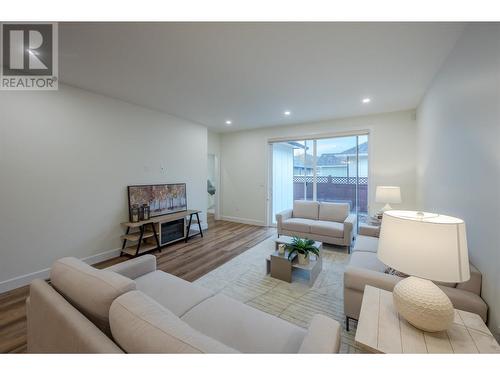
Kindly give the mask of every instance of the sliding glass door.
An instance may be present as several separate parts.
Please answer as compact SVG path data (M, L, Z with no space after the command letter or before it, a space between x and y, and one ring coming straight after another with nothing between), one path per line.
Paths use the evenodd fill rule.
M368 135L349 136L303 140L294 140L272 143L271 190L271 222L275 224L275 214L285 209L292 208L294 200L316 200L322 202L342 202L349 203L351 211L358 215L358 221L364 221L367 215L368 207Z

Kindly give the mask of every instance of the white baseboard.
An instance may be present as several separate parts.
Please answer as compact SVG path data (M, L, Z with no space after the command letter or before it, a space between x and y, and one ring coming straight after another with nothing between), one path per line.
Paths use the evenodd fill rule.
M252 219L242 218L238 217L226 216L221 216L221 220L229 221L234 222L252 225L262 226L266 226L264 221Z
M0 294L26 285L30 284L32 280L39 279L49 279L50 267L45 269L23 275L0 282ZM95 264L116 257L120 255L120 249L113 249L83 258L81 260L89 264Z
M48 279L50 269L48 268L42 270L27 274L23 275L13 278L0 282L0 294L23 286L30 284L32 280L39 279Z
M120 256L121 250L121 248L116 248L118 249L110 250L97 254L84 258L81 260L83 261L90 265L102 262L109 259Z
M22 275L4 281L0 281L0 294L29 284L36 279L49 279L50 268L45 269ZM102 262L120 255L121 248L106 251L80 259L90 265ZM199 232L198 225L199 224L195 223L191 225L190 235ZM202 230L208 229L208 223L201 223Z

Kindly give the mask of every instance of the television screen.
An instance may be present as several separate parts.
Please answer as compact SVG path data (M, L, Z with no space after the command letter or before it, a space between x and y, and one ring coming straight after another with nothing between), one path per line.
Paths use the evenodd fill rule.
M181 183L179 184L138 185L128 186L129 211L132 206L135 205L141 206L145 204L149 205L150 209L150 217L158 216L187 210L186 183Z

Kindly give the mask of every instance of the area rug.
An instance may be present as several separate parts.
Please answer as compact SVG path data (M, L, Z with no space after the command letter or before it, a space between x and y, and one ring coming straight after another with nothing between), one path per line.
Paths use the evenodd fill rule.
M345 331L345 317L343 309L343 276L344 270L349 260L349 256L343 248L324 245L322 253L323 259L322 269L313 286L309 286L306 280L298 277L289 283L272 278L266 274L266 257L274 251L274 239L270 237L194 282L202 285L217 293L221 293L241 301L246 304L302 327L307 328L313 316L318 313L328 316L338 321L342 327L340 353L360 353L364 351L354 343L354 339L356 328L356 322L351 323L350 331Z

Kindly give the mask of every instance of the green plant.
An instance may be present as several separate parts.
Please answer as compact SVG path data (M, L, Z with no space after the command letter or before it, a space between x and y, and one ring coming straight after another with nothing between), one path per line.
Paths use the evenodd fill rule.
M301 255L308 256L310 252L314 254L319 257L319 249L314 246L315 241L310 239L304 239L296 237L293 237L291 244L286 244L285 249L289 252L288 259L291 260L298 254L303 254Z

